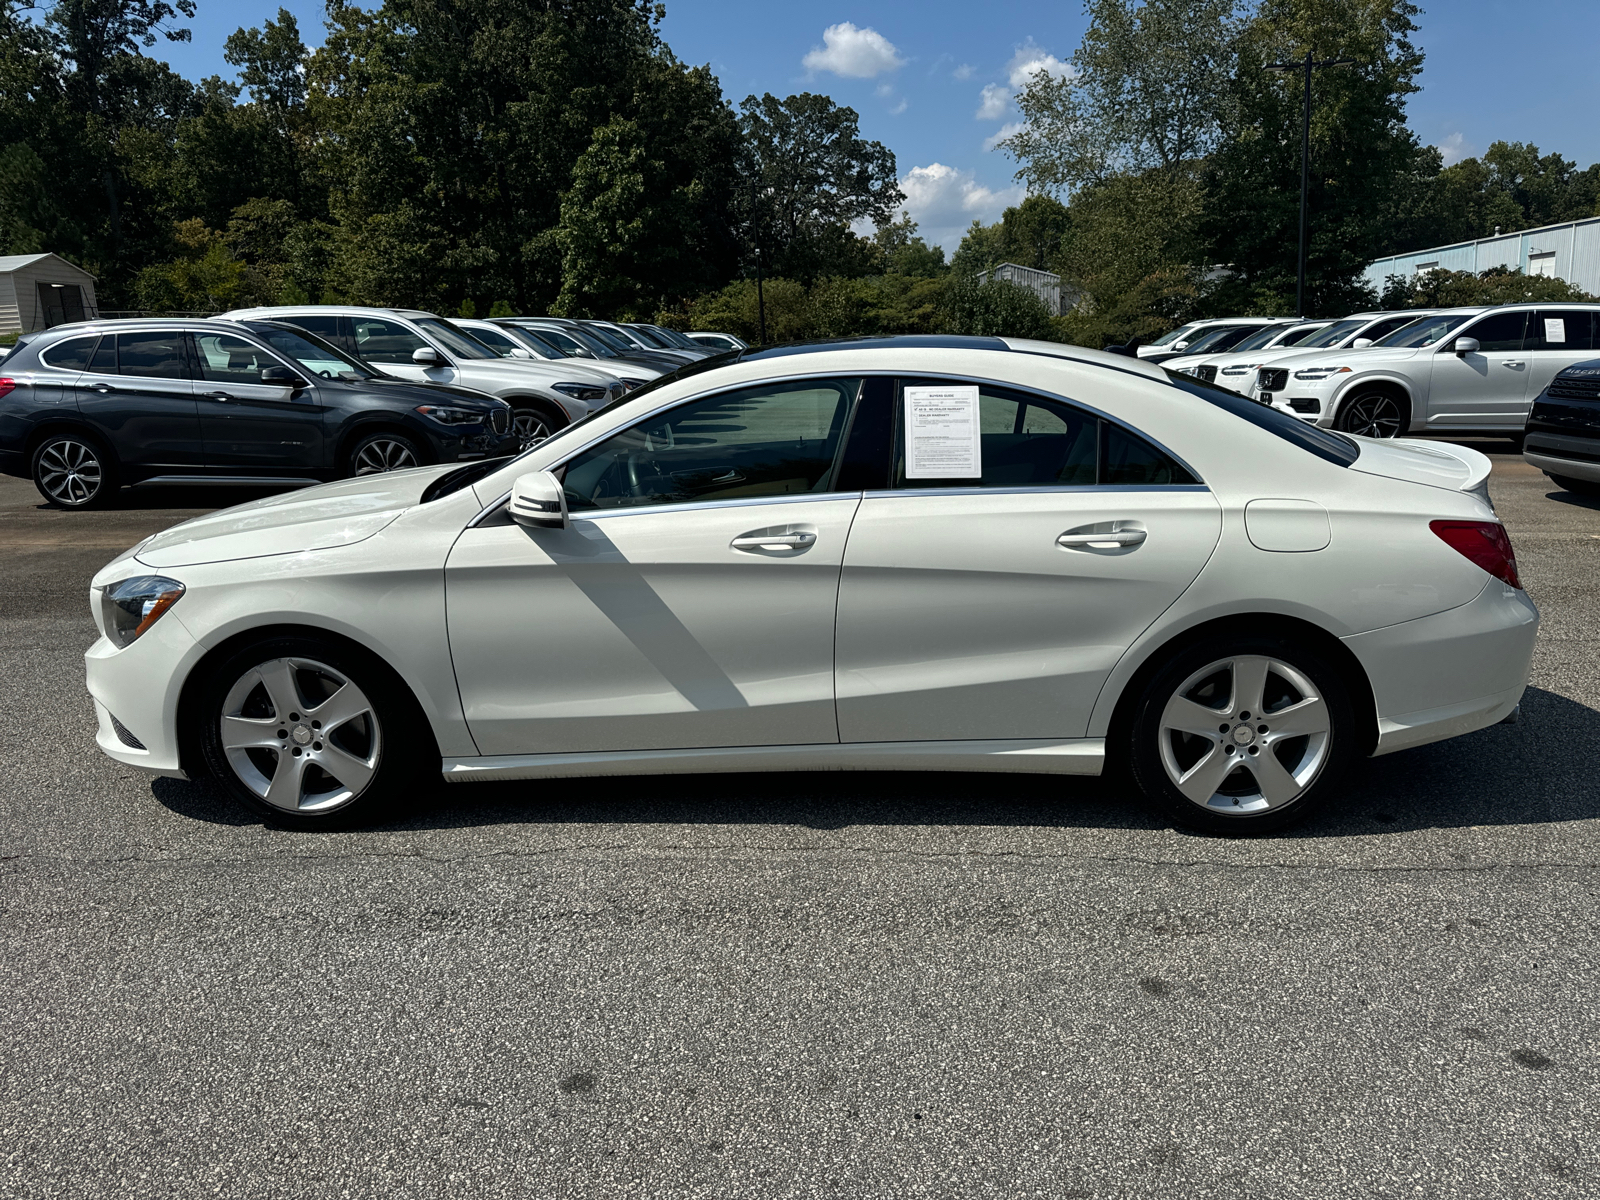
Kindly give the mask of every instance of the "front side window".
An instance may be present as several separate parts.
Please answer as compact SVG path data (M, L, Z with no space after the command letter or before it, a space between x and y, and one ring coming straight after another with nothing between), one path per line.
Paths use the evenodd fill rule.
M61 369L82 371L88 368L98 337L91 336L69 339L47 348L41 354L41 360L47 365Z
M1476 338L1481 352L1520 352L1523 347L1524 328L1527 314L1524 310L1491 314L1461 330L1458 336Z
M985 384L952 385L948 381L906 381L902 389L894 485L901 488L954 487L1011 488L1146 484L1192 484L1198 481L1169 456L1136 435L1073 405ZM909 427L905 389L927 388L953 392L975 388L978 394L978 471L975 477L943 479L916 478L907 473L907 438L917 436Z
M412 364L415 350L432 347L422 337L397 322L378 318L359 316L352 318L357 354L359 358L372 363Z
M574 458L562 473L569 507L573 512L754 497L829 492L846 418L861 389L861 380L852 378L761 385L707 397L650 417Z
M1346 320L1315 330L1296 344L1302 349L1326 348L1338 345L1362 327L1363 322L1359 320ZM1376 333L1367 336L1377 337Z
M260 372L264 367L281 365L253 343L232 335L208 333L196 333L194 337L201 377L208 382L243 384L261 384Z
M118 373L124 376L177 379L188 379L182 348L182 334L176 331L160 332L123 333L118 335Z
M1526 333L1526 349L1564 352L1592 350L1594 344L1592 313L1587 310L1565 309L1547 309L1534 312Z
M374 378L373 372L315 334L297 332L272 323L252 323L247 326L277 352L293 360L315 376L331 379L358 380Z

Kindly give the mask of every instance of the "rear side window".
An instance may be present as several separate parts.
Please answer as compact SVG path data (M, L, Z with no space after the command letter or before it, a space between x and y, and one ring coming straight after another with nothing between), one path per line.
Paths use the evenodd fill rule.
M1140 437L1073 405L986 384L953 384L949 381L905 380L896 409L901 432L898 442L893 486L905 488L952 487L1010 488L1112 485L1152 485L1193 484L1199 481L1170 457ZM904 388L946 388L978 386L980 477L943 479L907 478Z
M1535 311L1526 333L1526 350L1589 351L1594 346L1592 313L1586 310L1560 309L1549 309Z
M274 314L270 319L278 320L295 326L314 334L335 345L340 345L339 317L335 315L306 315L278 316Z
M69 339L47 348L41 354L41 359L46 365L61 369L84 371L88 369L98 337L91 336Z
M1327 461L1347 468L1361 455L1359 445L1344 435L1309 424L1269 406L1249 399L1228 389L1168 370L1167 374L1172 385L1271 433Z
M175 331L143 333L124 333L118 335L118 373L124 376L181 379L188 378L182 346L182 334Z

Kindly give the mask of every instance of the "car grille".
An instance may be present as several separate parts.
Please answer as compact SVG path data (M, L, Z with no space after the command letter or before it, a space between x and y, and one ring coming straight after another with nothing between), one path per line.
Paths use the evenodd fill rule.
M118 739L127 747L142 751L147 749L139 739L130 731L113 715L108 714Z
M1552 381L1546 393L1553 398L1592 400L1600 399L1600 378L1558 378Z
M1194 374L1199 378L1207 382L1214 382L1217 374L1217 368L1212 365L1202 365L1195 369Z
M1265 391L1280 391L1287 386L1289 373L1287 368L1262 368L1258 373L1258 389Z
M490 425L493 432L498 435L503 435L509 431L511 420L511 409L507 406L498 406L490 413Z

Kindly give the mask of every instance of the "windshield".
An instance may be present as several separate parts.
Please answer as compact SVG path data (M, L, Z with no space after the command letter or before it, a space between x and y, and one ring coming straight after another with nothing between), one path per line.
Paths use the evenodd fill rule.
M503 357L511 357L514 350L525 348L507 334L498 329L493 329L480 326L473 326L465 330L473 338L499 353Z
M273 349L297 362L314 375L327 379L362 380L377 378L376 374L357 360L348 356L319 337L304 330L288 328L272 322L243 322L244 327L255 333Z
M503 326L502 332L517 343L543 358L557 358L566 357L565 353L546 340L527 329L517 326Z
M669 348L670 344L667 340L653 329L646 326L632 326L632 333L650 346L656 348Z
M584 326L584 332L589 334L615 351L630 351L638 349L619 334L602 326L594 325Z
M1300 348L1324 348L1334 346L1368 323L1363 319L1338 321L1318 331L1312 336L1298 343Z
M585 350L589 356L610 359L619 358L617 352L605 341L588 329L569 328L562 328L559 333L575 342ZM556 331L540 330L548 336L553 336Z
M650 326L657 334L667 340L668 344L679 348L700 351L707 348L681 332L660 326Z
M1375 342L1373 346L1386 347L1416 348L1430 346L1469 319L1478 314L1474 313L1441 314L1416 321Z
M434 317L416 318L414 323L435 338L454 354L466 359L493 359L501 356L444 319Z
M1223 327L1203 332L1185 348L1184 353L1191 355L1209 350L1218 351L1229 348L1240 335L1239 327Z
M1284 326L1278 325L1266 326L1247 336L1234 346L1234 351L1248 351L1268 346L1276 338L1282 333Z
M1180 326L1147 344L1154 346L1166 346L1179 339L1184 335L1194 329L1195 325L1191 322Z

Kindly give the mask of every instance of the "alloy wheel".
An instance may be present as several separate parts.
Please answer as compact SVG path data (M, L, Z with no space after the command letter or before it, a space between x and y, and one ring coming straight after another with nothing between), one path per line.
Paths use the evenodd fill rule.
M1328 704L1308 675L1280 659L1256 655L1242 655L1210 663L1188 677L1167 701L1159 723L1159 756L1171 782L1190 802L1221 816L1253 815L1290 804L1309 787L1331 757L1333 726Z
M419 463L413 449L402 440L376 436L362 446L355 459L355 475L364 475L417 467Z
M49 498L63 505L75 507L85 505L96 496L104 482L104 469L96 450L88 443L71 438L64 438L53 442L40 453L37 466L39 485Z
M242 784L269 806L290 813L324 812L344 806L360 795L376 774L383 748L380 724L370 700L352 680L326 664L308 658L276 658L246 670L229 689L220 712L220 742L229 767Z
M549 437L551 433L550 422L535 409L527 408L516 408L513 415L513 427L521 442L525 444L532 440L537 440Z
M1401 434L1404 415L1401 403L1394 397L1380 393L1372 393L1353 398L1340 413L1338 425L1343 432L1374 438L1395 438Z

